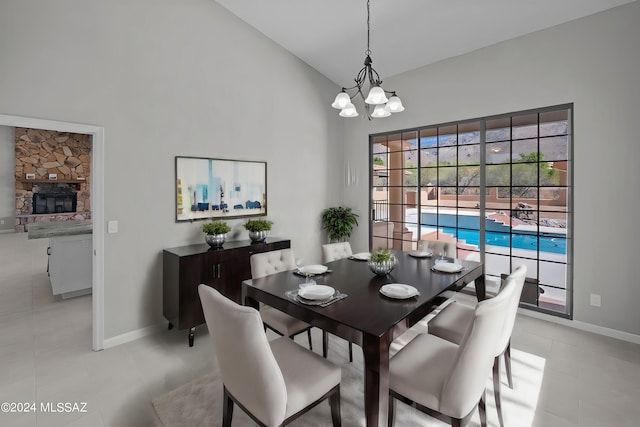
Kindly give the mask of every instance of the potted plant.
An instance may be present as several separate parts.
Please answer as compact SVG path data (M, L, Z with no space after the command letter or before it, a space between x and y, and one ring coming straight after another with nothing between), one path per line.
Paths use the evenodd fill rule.
M358 215L351 210L353 209L346 207L331 207L322 212L322 228L327 231L329 240L331 242L345 241L348 240L352 232L354 226L358 225L357 219Z
M250 239L254 242L261 242L265 240L268 236L274 222L264 219L250 219L244 224L244 228L249 231L249 235Z
M202 230L205 234L205 241L213 248L218 248L222 246L226 239L227 234L232 228L224 221L219 220L215 220L208 223L202 224Z
M397 258L387 248L381 248L374 251L371 255L368 265L371 271L378 275L385 275L389 273L394 269L397 264Z

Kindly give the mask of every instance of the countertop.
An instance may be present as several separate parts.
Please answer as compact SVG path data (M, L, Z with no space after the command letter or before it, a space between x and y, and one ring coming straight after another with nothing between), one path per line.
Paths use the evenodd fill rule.
M81 221L71 221L51 222L35 223L29 225L28 235L28 239L33 239L48 238L62 236L68 236L86 234L92 234L92 221L88 220L83 220Z

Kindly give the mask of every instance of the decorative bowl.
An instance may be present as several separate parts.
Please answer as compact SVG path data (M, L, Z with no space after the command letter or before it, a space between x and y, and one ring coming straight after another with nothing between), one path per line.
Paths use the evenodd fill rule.
M222 246L226 240L226 234L217 234L215 235L205 234L205 239L206 243L210 245L213 248L218 248L222 247Z
M269 230L266 230L262 231L249 231L249 238L250 238L252 242L263 242L269 235Z
M396 257L392 254L390 260L381 262L376 262L369 260L368 262L368 266L371 271L377 275L383 276L388 274L394 269L398 262Z

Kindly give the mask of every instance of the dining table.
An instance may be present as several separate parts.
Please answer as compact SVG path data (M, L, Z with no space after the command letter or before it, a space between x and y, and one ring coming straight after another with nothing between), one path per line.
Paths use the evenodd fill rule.
M310 305L292 297L292 292L297 290L308 281L294 270L284 271L260 278L243 281L242 290L244 304L258 309L260 303L268 305L361 347L364 360L364 405L366 426L387 426L389 395L389 367L391 343L437 307L443 300L442 293L448 290L460 290L474 281L477 299L484 300L486 293L483 263L458 259L445 261L460 263L462 271L452 273L435 271L433 268L438 257L416 257L405 251L391 250L399 262L391 272L382 276L374 274L369 268L366 260L346 258L327 263L328 270L325 274L314 275L312 279L319 285L327 285L347 296L326 306ZM404 299L386 297L379 291L382 286L393 283L408 285L418 289L419 295Z

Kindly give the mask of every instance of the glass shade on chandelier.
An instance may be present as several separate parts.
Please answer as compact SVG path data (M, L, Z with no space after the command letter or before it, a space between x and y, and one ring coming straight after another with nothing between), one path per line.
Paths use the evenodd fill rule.
M364 102L366 115L368 119L387 117L394 113L402 112L404 109L402 102L394 91L387 91L382 88L382 81L376 71L372 66L371 51L369 48L370 18L370 0L367 0L367 49L365 53L366 57L364 62L364 66L358 73L355 79L355 86L348 88L343 87L340 93L336 96L334 101L331 105L333 108L341 110L339 114L342 117L356 117L359 115L352 101L358 94ZM364 95L367 83L369 89L366 97ZM352 96L348 93L353 90ZM390 95L389 99L386 95Z

